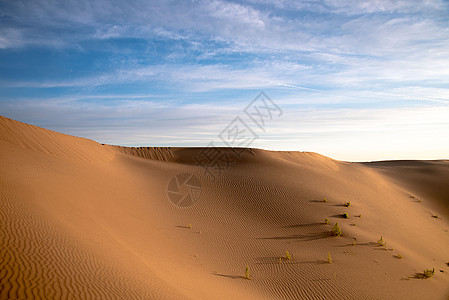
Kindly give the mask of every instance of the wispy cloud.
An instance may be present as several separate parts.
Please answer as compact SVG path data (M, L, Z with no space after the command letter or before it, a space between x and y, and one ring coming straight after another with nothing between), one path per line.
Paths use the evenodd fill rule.
M267 1L242 0L138 1L99 0L95 1L18 0L0 3L0 92L0 107L2 114L99 140L107 136L107 142L131 144L133 139L138 143L148 139L155 143L180 144L180 138L195 145L214 135L236 113L262 89L287 109L284 134L261 139L258 145L267 149L280 135L286 143L275 143L291 147L297 134L307 134L301 141L314 140L319 150L328 151L313 135L318 134L326 141L337 141L344 150L348 137L345 131L357 132L356 127L371 133L376 128L389 128L394 114L404 116L408 109L425 111L422 133L447 130L446 124L437 129L432 122L440 117L439 111L446 111L449 100L449 2L441 0L409 1L358 1L314 0L292 1L285 0ZM404 122L411 126L394 125L398 132L414 127L415 118L404 118ZM367 128L361 120L374 120ZM363 116L359 122L352 114ZM351 138L364 139L356 134ZM375 137L382 144L381 135ZM99 119L98 114L109 117Z

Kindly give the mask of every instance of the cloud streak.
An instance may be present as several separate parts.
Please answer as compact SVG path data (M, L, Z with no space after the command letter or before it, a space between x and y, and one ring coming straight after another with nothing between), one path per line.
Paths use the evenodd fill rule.
M284 121L283 148L292 146L298 134L302 142L309 140L325 153L335 153L324 148L326 141L337 141L342 153L345 145L357 146L348 142L347 131L360 132L357 128L372 133L375 129L394 128L407 137L404 127L416 131L414 118L404 118L409 127L390 123L394 114L404 115L408 109L423 111L422 138L435 129L439 137L447 127L445 122L437 129L432 121L440 118L439 111L446 111L449 101L449 4L445 1L344 1L326 0L226 1L222 0L160 1L132 1L101 0L93 1L18 0L0 2L0 61L0 108L2 114L51 128L100 140L107 136L107 142L127 144L142 142L147 138L154 144L177 144L198 144L210 137L261 90L265 91L283 107L289 117ZM258 142L260 147L269 148L278 137L272 135ZM369 126L347 113L364 115L363 120L374 120ZM378 141L388 147L381 135L375 135ZM442 142L434 149L447 149L447 145ZM305 137L319 134L323 141ZM355 134L350 137L366 142L361 136ZM379 112L385 113L389 118L379 118ZM367 158L376 156L373 151ZM109 116L102 119L97 114ZM338 116L345 116L348 122Z

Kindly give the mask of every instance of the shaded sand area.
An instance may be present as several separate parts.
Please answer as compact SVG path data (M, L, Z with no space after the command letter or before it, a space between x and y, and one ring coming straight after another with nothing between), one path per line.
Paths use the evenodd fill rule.
M212 182L195 160L202 148L130 148L102 145L90 140L66 135L0 117L0 299L88 299L325 299L449 299L449 161L401 161L362 163L341 162L315 153L293 152L276 152L253 149L246 150ZM170 180L180 173L192 174L199 182L198 201L187 207L175 206L167 192ZM332 236L331 229L337 221L342 231L342 237ZM425 269L436 270L431 278L423 279ZM248 264L251 280L243 278ZM179 194L192 191L182 186ZM292 257L286 259L286 250Z

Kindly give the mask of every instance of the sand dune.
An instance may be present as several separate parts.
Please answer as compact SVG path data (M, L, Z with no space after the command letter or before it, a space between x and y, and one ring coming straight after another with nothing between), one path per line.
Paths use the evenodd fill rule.
M449 299L449 161L401 161L362 163L341 162L315 153L267 151L249 148L236 157L231 149L220 149L220 153L235 158L213 179L197 164L203 148L130 148L98 144L90 140L60 134L0 116L0 299L76 299L93 298L116 299ZM177 174L193 175L200 182L191 206L179 207L173 203L170 183ZM330 230L337 221L344 235L333 237ZM435 268L435 273L430 279L421 279L423 270ZM249 266L251 280L244 279L245 265ZM283 259L286 249L291 255L291 260ZM379 246L377 242L381 236L387 245ZM189 192L182 186L179 195ZM327 262L329 252L333 263Z

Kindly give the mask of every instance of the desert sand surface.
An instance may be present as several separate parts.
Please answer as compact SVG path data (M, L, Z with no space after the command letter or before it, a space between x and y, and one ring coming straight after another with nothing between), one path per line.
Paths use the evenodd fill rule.
M91 140L70 136L0 117L0 299L449 299L449 161L398 161L359 163L338 161L315 153L267 151L247 148L213 181L195 159L202 148L130 148L98 144ZM171 179L181 173L192 174L200 183L200 196L192 206L180 207L170 201L168 190ZM343 236L332 236L331 229L338 222ZM423 270L435 268L432 278L423 279ZM245 278L245 266L249 267L250 279ZM385 246L377 243L381 236ZM231 153L233 149L219 149ZM286 259L286 250L292 258Z

